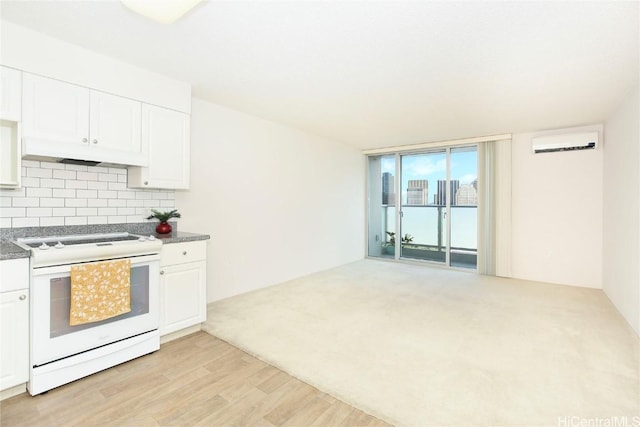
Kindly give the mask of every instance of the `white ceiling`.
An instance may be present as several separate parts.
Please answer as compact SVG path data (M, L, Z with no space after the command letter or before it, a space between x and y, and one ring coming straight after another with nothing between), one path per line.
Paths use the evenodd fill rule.
M381 147L502 133L532 131L603 122L638 82L639 44L639 2L497 2L319 1L209 1L201 4L172 26L158 24L137 16L116 1L20 1L2 0L0 12L6 20L193 84L193 96L362 148Z

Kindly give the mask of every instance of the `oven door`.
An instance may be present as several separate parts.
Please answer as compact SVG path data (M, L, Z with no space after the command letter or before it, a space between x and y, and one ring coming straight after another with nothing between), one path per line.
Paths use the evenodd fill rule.
M32 268L31 290L31 366L38 366L143 333L157 329L159 324L158 304L159 254L131 257L131 312L97 322L73 326L69 326L70 298L70 272L72 264L38 268Z

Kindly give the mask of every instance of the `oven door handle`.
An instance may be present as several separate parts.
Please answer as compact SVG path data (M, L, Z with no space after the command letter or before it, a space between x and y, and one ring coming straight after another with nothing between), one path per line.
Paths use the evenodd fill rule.
M41 267L36 267L32 268L32 276L38 276L62 273L69 273L72 265L78 265L84 263L69 263L69 264ZM131 257L126 257L103 260L99 260L91 261L91 263L121 259L130 259L132 268L138 265L156 261L159 261L161 255L157 254L150 254L152 255L147 255Z

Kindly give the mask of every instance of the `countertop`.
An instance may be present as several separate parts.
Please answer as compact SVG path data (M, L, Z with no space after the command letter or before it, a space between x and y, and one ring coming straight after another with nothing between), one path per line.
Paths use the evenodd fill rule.
M24 258L28 258L31 252L20 247L9 241L0 241L0 260L4 260Z
M169 244L210 239L210 235L179 231L175 231L171 233L162 235L153 233L156 238L160 239L164 244ZM23 258L28 258L30 255L30 251L24 249L7 240L2 240L0 243L0 261L5 260Z

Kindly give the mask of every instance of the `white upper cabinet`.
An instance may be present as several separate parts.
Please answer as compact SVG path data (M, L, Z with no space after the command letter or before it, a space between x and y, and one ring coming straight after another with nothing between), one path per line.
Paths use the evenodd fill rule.
M141 102L97 91L91 89L90 98L90 144L96 148L121 153L129 158L135 158L137 164L146 164L145 156L142 149L141 132Z
M0 188L15 188L20 186L21 182L21 127L20 123L21 119L21 96L22 72L18 70L2 66L0 66Z
M63 158L69 150L87 147L89 135L89 105L90 93L89 89L56 80L41 77L24 73L23 84L23 138L39 142L33 148L39 152L24 152L23 155L32 154L47 156L56 156L59 151L65 151L59 155Z
M147 165L147 155L142 151L140 120L141 112L141 102L89 89L61 81L24 73L23 84L23 156L38 156L58 158L65 158L130 165Z
M21 71L3 66L0 66L0 119L9 121L18 122L21 120Z
M189 189L190 159L190 116L187 114L151 105L143 104L142 109L142 139L144 150L148 151L149 157L149 167L128 167L128 187L135 188Z

